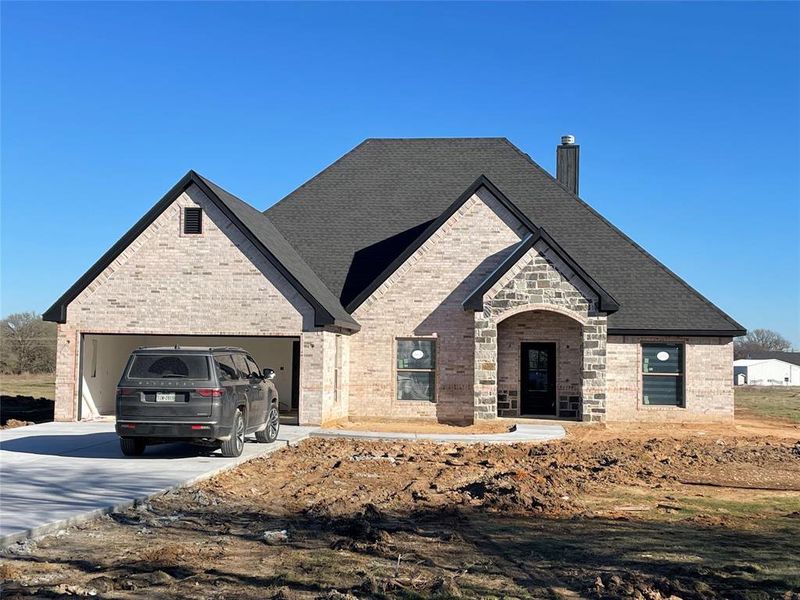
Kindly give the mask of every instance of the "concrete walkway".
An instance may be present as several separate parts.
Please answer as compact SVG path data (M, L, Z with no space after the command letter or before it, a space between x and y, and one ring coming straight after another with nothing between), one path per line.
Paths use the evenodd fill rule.
M124 508L170 488L186 486L258 456L265 455L306 438L314 428L283 425L278 441L271 444L246 443L243 456L233 459L224 458L217 454L204 455L188 444L169 444L150 447L142 457L130 458L122 456L113 422L49 423L0 431L0 548L25 537L42 535L101 514Z
M483 434L457 434L378 432L338 429L317 429L309 433L311 437L341 438L379 440L425 440L439 442L477 443L506 443L537 442L560 439L567 435L562 425L528 424L517 424L515 431L505 433Z

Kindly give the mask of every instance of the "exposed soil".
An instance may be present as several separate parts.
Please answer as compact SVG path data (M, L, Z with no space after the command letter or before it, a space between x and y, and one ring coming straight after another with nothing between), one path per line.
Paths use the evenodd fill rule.
M479 598L775 598L800 599L800 439L730 435L667 436L651 426L649 436L616 437L608 428L587 428L565 440L539 445L472 445L312 439L189 488L169 493L147 504L4 552L0 572L7 597L96 594L108 598Z
M54 417L54 401L46 398L35 398L28 396L13 396L1 395L0 400L0 427L7 428L52 421Z

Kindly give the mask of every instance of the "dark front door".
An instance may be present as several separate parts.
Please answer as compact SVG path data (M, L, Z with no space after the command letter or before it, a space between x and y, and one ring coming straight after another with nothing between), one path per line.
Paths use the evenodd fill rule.
M523 343L521 347L521 414L538 415L556 415L556 347L555 343Z

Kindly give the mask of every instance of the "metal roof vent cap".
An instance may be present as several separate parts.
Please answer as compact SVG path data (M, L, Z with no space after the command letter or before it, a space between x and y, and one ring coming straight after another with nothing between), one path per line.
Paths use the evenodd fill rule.
M562 135L561 137L561 141L562 145L571 145L575 143L575 136L567 134L568 135Z

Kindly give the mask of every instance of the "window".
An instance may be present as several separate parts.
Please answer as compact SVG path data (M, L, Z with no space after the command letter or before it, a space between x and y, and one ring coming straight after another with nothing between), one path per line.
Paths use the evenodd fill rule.
M258 366L253 359L249 356L246 357L248 366L250 370L250 378L258 377L262 376L261 372Z
M233 354L234 363L239 373L239 377L243 379L250 379L250 370L244 356L240 354Z
M435 341L430 339L398 339L397 344L397 400L420 400L435 401Z
M683 347L678 344L642 344L642 353L643 404L648 405L671 406L684 407Z
M238 377L237 371L230 355L215 355L215 360L219 375L220 381L227 381L236 380Z
M128 373L129 379L165 379L169 378L188 379L200 379L205 380L209 379L209 374L207 358L203 355L147 354L135 354Z
M195 207L185 207L183 215L183 234L202 234L202 209Z

